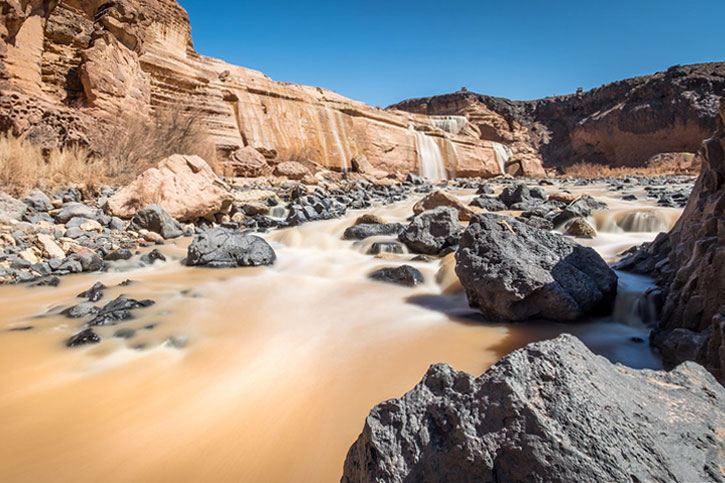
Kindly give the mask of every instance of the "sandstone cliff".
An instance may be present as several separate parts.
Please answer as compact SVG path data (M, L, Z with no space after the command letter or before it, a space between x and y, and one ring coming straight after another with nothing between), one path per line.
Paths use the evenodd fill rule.
M421 165L443 166L448 175L494 176L500 174L511 153L493 137L481 137L464 118L438 118L398 111L373 108L324 89L273 81L264 74L200 55L194 51L188 15L175 0L0 0L0 130L26 137L47 148L73 143L92 146L102 142L104 130L124 113L153 116L167 106L181 106L201 116L213 142L224 157L248 145L276 161L301 157L332 169L348 170L354 156L365 155L375 168L406 173L421 171ZM532 163L523 172L529 175L543 175L540 164Z
M617 166L642 166L654 155L667 152L696 152L702 140L710 135L720 96L725 88L725 62L683 66L676 66L657 74L618 81L583 93L531 101L511 101L464 91L435 97L408 100L395 105L391 109L431 115L466 115L479 131L482 138L498 140L511 146L517 157L528 162L543 160L545 167L559 167L581 162L602 163ZM514 164L509 170L515 173L519 166Z

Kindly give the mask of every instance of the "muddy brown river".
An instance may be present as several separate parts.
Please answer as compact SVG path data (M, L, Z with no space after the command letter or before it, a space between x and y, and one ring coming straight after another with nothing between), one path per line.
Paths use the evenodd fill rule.
M143 268L124 261L111 272L64 277L59 287L0 286L0 482L157 481L339 481L346 452L361 430L368 411L382 400L398 397L414 386L432 363L445 362L477 376L504 355L532 341L553 337L563 332L575 333L597 353L636 367L660 367L648 344L631 339L647 338L649 329L640 322L633 305L650 283L646 278L621 273L620 290L613 316L564 325L551 323L491 324L469 308L454 274L452 257L432 262L410 262L412 255L374 257L364 254L369 243L341 241L342 233L361 212L343 219L312 223L263 235L277 251L278 261L273 267L218 270L188 268L181 264L189 238L163 248L170 262ZM623 202L603 192L596 196L610 205L610 210L595 213L592 220L600 235L585 242L612 262L623 249L650 239L673 225L681 210L657 208L646 202ZM120 326L99 328L103 343L69 350L63 343L83 322L58 315L60 309L83 301L75 297L99 280L110 287L100 304L120 295L154 299L157 304L137 312L138 318ZM369 281L365 275L378 268L397 265L404 260L424 273L427 282L413 289ZM402 221L411 214L412 201L370 210L390 221ZM120 328L137 329L131 339L113 337ZM464 201L473 197L473 191L458 191ZM134 283L120 288L117 284L130 279Z

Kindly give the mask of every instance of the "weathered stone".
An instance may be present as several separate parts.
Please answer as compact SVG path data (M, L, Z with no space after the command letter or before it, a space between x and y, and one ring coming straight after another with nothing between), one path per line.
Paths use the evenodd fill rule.
M725 390L702 367L689 362L670 372L627 369L591 353L578 339L566 334L556 339L532 344L507 356L477 379L442 364L432 366L419 384L401 398L381 403L370 412L361 435L347 453L342 480L346 483L375 481L418 482L458 481L505 482L722 482L722 457L725 447L721 435L725 422Z
M368 278L378 281L400 285L411 287L424 283L424 278L421 272L415 268L409 265L403 265L398 267L386 267L375 271L370 274Z
M404 226L399 223L365 223L361 224L357 224L346 229L343 235L343 239L348 240L360 240L374 236L397 236L404 230Z
M142 208L151 204L157 204L176 220L187 221L228 211L233 198L225 189L220 181L206 162L198 156L173 155L159 163L157 167L146 170L131 183L107 200L106 209L111 215L123 218L131 218Z
M593 248L583 247L558 234L537 229L514 219L493 214L476 215L461 239L456 256L456 272L467 294L469 303L480 310L487 318L514 321L538 318L565 321L575 320L589 313L610 310L617 290L617 277Z
M277 164L275 167L274 172L274 176L283 176L293 180L300 180L310 173L309 169L302 164L298 162L292 161L288 161Z
M565 230L565 234L575 237L588 238L592 238L596 237L596 231L585 219L581 218L575 218L568 223Z
M454 208L458 211L459 221L468 221L478 212L467 206L454 196L442 190L438 190L426 196L413 206L413 212L417 215L422 213L425 211L434 209L442 206Z
M186 264L190 266L200 266L214 268L224 268L242 266L249 266L272 265L276 259L276 254L269 244L262 238L222 228L216 228L207 231L196 237L188 249Z
M51 200L46 194L39 190L34 190L23 199L23 202L29 207L38 212L46 212L50 211L54 208Z
M175 220L160 206L156 204L151 204L141 210L132 218L128 228L129 230L139 232L144 229L159 234L165 239L174 239L184 235L183 227Z
M464 228L459 222L459 216L456 209L448 207L440 207L433 210L427 211L415 216L411 222L399 236L400 241L404 243L411 251L429 255L438 255L445 249L456 245Z
M22 202L14 198L3 192L0 192L0 221L9 221L13 220L17 221L21 221L27 210L27 206Z
M258 151L250 146L246 146L234 152L230 157L227 165L231 170L233 175L239 177L256 177L271 175L272 170L264 156Z

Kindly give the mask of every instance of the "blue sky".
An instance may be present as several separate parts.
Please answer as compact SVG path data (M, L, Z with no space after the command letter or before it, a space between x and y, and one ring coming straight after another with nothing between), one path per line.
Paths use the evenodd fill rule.
M666 69L670 65L725 60L725 0L657 1L644 0L567 2L563 1L407 1L283 1L179 0L190 14L194 43L198 52L263 72L275 80L321 86L351 98L382 107L407 98L433 95L456 91L462 86L480 93L517 99L529 99L574 92L579 86L587 89L612 81Z

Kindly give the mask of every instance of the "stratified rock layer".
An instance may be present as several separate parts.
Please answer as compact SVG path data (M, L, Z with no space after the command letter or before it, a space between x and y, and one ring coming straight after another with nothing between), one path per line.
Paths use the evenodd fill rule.
M280 161L305 159L336 170L353 169L352 160L365 158L373 168L391 172L419 172L422 163L441 161L449 175L460 173L489 177L501 174L501 160L494 142L481 139L457 124L426 116L374 108L324 89L273 81L263 74L200 55L193 50L188 13L174 0L60 0L0 0L0 128L29 138L48 148L69 143L96 145L103 142L104 131L122 115L153 115L166 107L189 109L201 116L213 142L223 154L232 157L236 151L247 146Z
M696 152L702 140L711 134L713 120L716 118L719 98L725 90L725 62L673 67L664 72L619 81L582 93L530 101L512 101L464 91L445 95L404 101L390 107L420 114L465 116L482 138L501 142L512 150L506 169L513 175L542 159L546 167L559 167L581 162L601 163L619 166L645 166L654 155L671 152Z
M725 390L701 366L687 362L671 372L636 370L613 364L591 352L574 336L564 335L554 340L532 344L507 356L477 379L444 365L433 365L419 384L402 398L381 403L370 412L361 435L349 450L344 466L343 482L601 482L723 482L725 414Z

